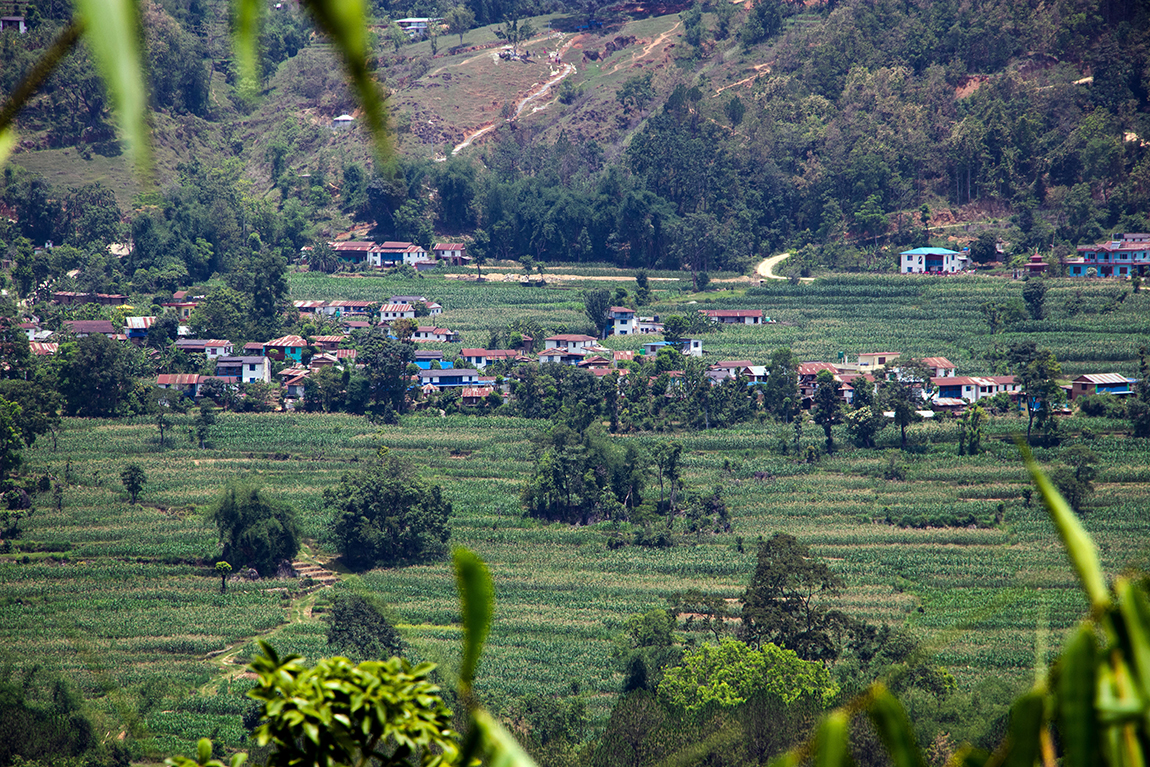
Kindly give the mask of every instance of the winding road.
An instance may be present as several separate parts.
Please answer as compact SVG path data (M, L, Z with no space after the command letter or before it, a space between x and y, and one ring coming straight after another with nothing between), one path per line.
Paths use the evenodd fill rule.
M756 268L756 273L763 278L777 280L784 280L789 279L785 276L776 274L774 270L777 266L791 255L790 253L782 253L763 260ZM815 278L809 277L799 278L803 282L813 282Z

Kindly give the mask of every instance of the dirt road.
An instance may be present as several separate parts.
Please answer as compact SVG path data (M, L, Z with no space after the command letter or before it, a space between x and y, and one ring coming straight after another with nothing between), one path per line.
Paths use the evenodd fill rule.
M790 253L783 253L763 260L756 268L756 273L762 277L767 279L780 280L786 280L787 277L775 274L774 270L779 264L790 256ZM807 277L805 278L800 278L802 282L813 282L815 278Z

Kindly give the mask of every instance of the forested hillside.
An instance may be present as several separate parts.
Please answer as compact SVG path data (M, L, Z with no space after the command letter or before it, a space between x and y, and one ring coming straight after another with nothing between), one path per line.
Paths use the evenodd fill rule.
M796 250L796 268L892 269L894 251L929 239L966 241L984 229L1006 240L1016 255L1038 251L1058 255L1117 230L1144 231L1150 187L1148 96L1150 88L1150 4L1143 2L866 2L699 4L683 8L472 2L451 17L456 33L411 43L386 19L407 14L446 14L445 7L376 4L375 72L390 90L396 153L387 167L376 167L362 135L330 128L332 117L356 109L328 47L291 3L267 9L257 94L240 90L229 44L227 5L219 0L173 0L145 5L147 56L158 161L156 184L135 180L121 152L101 82L83 48L69 56L19 120L21 147L6 170L0 196L12 220L1 238L16 257L20 239L71 243L96 255L109 242L152 229L169 238L160 261L145 255L106 266L107 288L124 290L140 269L153 270L164 286L195 280L246 258L253 241L293 261L302 245L366 222L378 237L430 241L437 236L467 237L476 256L612 262L627 266L744 270L753 259L784 247ZM39 0L26 6L31 32L0 34L0 91L10 92L71 13L66 2ZM99 208L123 225L71 236L79 208ZM499 36L534 54L530 62L498 59ZM225 212L216 205L220 181L229 187Z

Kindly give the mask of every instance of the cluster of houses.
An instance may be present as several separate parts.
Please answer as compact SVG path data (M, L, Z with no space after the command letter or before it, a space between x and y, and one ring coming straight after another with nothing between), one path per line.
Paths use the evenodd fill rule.
M344 333L318 336L309 340L293 334L261 343L250 343L237 350L228 339L188 339L184 325L173 348L215 363L214 375L162 374L156 380L157 387L177 390L191 397L200 397L203 385L214 379L226 385L280 380L288 401L303 398L307 380L322 368L343 369L357 364L355 349L343 348L351 332L377 325L390 326L397 321L439 317L444 307L423 295L392 295L385 303L346 300L294 302L301 317L316 316L332 320ZM689 357L703 357L703 342L696 338L650 340L638 351L609 349L595 336L564 333L543 338L542 348L536 351L536 339L523 335L518 349L462 348L456 358L440 350L416 350L411 385L427 394L458 386L464 405L494 400L497 378L485 370L495 363L546 362L580 367L600 378L614 373L624 378L632 371L626 362L656 356L663 348L672 348ZM919 361L930 371L929 409L958 411L975 402L1004 393L1017 403L1022 388L1014 376L959 376L955 365L943 357L928 357ZM798 379L803 408L811 408L820 371L831 373L843 401L851 405L860 386L876 387L879 370L898 369L899 352L865 352L850 361L841 353L838 362L811 361L798 365ZM99 333L113 339L142 345L156 317L126 317L121 328L106 320L77 320L64 323L76 338ZM1064 387L1070 401L1087 394L1108 393L1121 397L1132 393L1135 380L1113 373L1081 375ZM605 335L661 334L664 328L657 317L642 317L629 307L612 306ZM713 385L741 377L751 386L767 382L768 368L745 360L725 360L709 366L706 375ZM698 309L699 313L716 323L754 325L773 322L759 310ZM437 324L408 326L414 342L459 343L459 334ZM53 355L59 346L36 323L22 323L35 355ZM98 303L110 305L127 297L111 295L60 293L57 299L66 304ZM178 293L162 306L185 321L197 304L197 298ZM682 371L668 371L672 383L682 378ZM1150 234L1141 246L1150 251ZM507 386L497 396L507 398ZM454 366L457 359L467 367Z

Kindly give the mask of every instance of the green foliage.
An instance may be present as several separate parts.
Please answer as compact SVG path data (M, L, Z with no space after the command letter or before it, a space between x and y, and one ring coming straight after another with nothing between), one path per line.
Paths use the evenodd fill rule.
M838 392L839 384L834 380L834 376L827 370L820 370L816 379L816 389L814 397L814 421L824 429L826 448L828 453L833 452L834 444L832 433L832 427L840 423L842 419L842 401Z
M429 767L456 763L459 751L459 737L452 728L452 714L443 702L439 688L429 680L434 664L426 663L413 667L398 656L384 661L365 661L357 665L342 657L325 658L309 669L297 655L279 656L271 646L260 640L261 653L251 661L259 680L248 696L264 703L263 720L254 734L257 744L274 746L269 765L316 764L365 764L369 760L396 767L414 762Z
M57 371L57 389L63 397L66 412L72 415L105 417L119 414L125 407L128 393L133 382L130 356L132 351L100 334L93 334L74 342L62 343L54 361Z
M327 624L327 645L356 659L386 658L404 654L404 645L399 634L374 602L366 596L355 593L337 593L332 600L330 609L323 619Z
M1022 292L1023 299L1032 320L1041 320L1045 318L1045 298L1048 291L1048 285L1046 280L1042 275L1028 278Z
M610 442L596 423L581 432L560 424L553 427L548 435L540 439L540 449L533 473L523 488L521 496L528 515L546 520L582 524L605 519L626 519L630 511L642 504L645 481L643 463L633 446L625 449Z
M626 80L616 94L616 100L623 105L625 111L629 113L634 110L641 111L651 102L655 95L652 83L653 74L649 72L643 74L635 75Z
M352 568L393 567L433 560L444 555L449 534L448 519L452 513L452 504L443 497L442 487L423 480L402 460L394 456L384 456L379 463L356 472L345 472L338 485L324 490L324 505L333 514L330 529L344 561Z
M600 338L604 336L612 321L609 316L611 305L611 295L607 289L593 289L583 291L584 310L587 317L595 327Z
M222 547L221 558L236 567L251 567L265 577L275 573L277 567L283 560L291 560L299 550L300 542L299 525L294 509L288 504L271 498L259 488L233 483L228 486L207 512L207 518L217 526Z
M828 605L828 601L839 594L844 585L843 581L822 562L811 556L809 549L792 536L780 532L759 543L755 573L743 597L742 624L738 633L743 640L760 647L769 642L793 651L804 660L832 661L838 656L840 650L834 638L848 621L844 614Z
M104 742L98 725L84 706L82 697L72 684L62 678L46 678L35 665L20 675L9 662L0 671L0 765L55 764L82 764L94 767L110 767L127 763L127 751L121 744Z
M838 688L823 663L801 660L797 654L768 643L756 649L728 637L717 644L705 644L683 656L680 664L666 670L657 690L661 699L694 715L709 710L738 707L757 694L766 693L776 696L788 706L803 697L809 697L824 707L838 695Z
M128 492L131 503L136 503L138 497L147 481L147 479L144 469L136 463L132 463L127 465L121 472L120 477L126 491Z

